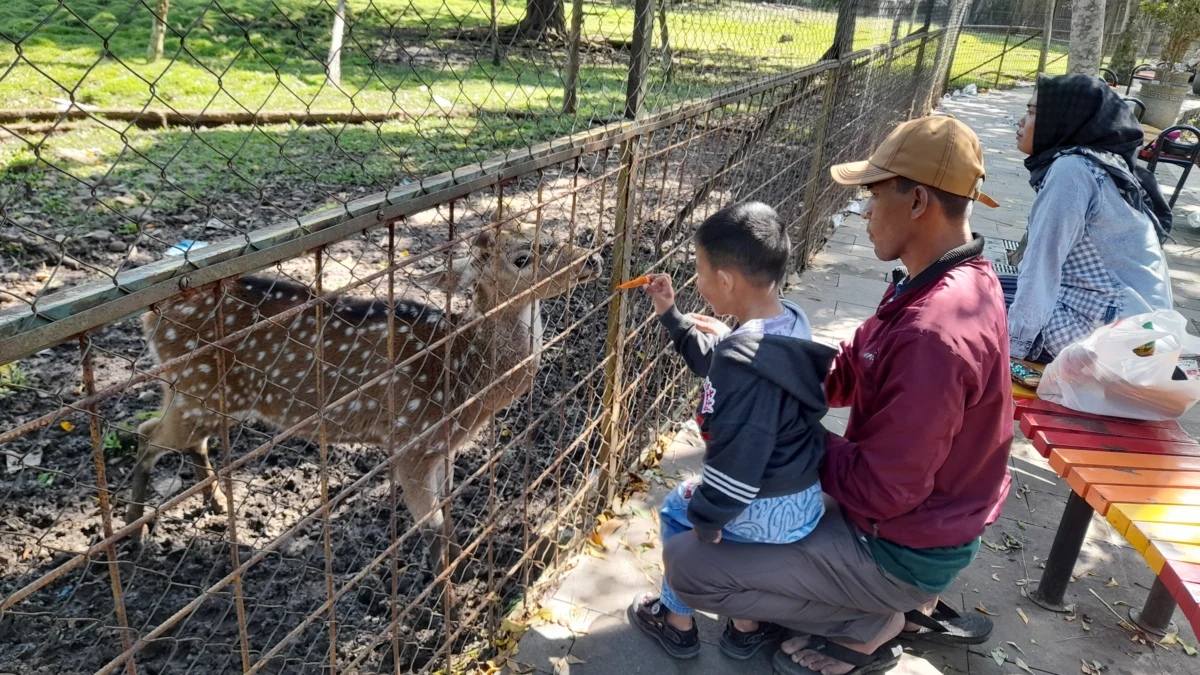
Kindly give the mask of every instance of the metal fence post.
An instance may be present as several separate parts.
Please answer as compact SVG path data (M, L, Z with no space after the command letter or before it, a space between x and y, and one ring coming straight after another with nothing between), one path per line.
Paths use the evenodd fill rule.
M833 112L835 95L843 66L838 67L828 73L823 96L821 111L817 120L817 126L814 132L814 146L806 175L804 195L802 203L801 232L806 234L811 231L818 214L815 206L822 182L823 157L827 134ZM799 270L810 253L808 249L809 238L805 237L806 248L801 253L795 269Z
M1038 73L1044 73L1047 65L1048 53L1052 39L1054 16L1056 5L1056 0L1047 0L1047 5L1045 15L1042 44L1039 56Z
M623 294L616 287L628 278L632 245L630 234L633 228L632 217L640 138L636 136L620 144L620 169L617 180L617 205L615 218L610 289L613 295L609 302L605 356L608 361L605 366L601 430L602 443L598 459L600 474L599 492L605 505L613 501L620 475L622 400L624 357L628 308Z
M939 43L938 55L935 64L938 69L945 69L942 78L941 87L931 99L939 99L949 87L953 68L961 35L961 28L964 22L969 4L967 0L953 0L947 22L945 32Z
M632 39L630 68L627 83L625 118L636 119L643 109L653 28L655 0L635 0L635 20Z
M577 91L580 62L580 44L582 28L583 6L582 0L573 0L570 38L568 67L564 87L564 99L562 111L566 114L574 114L577 109Z
M1005 57L1007 53L1012 31L1015 16L1010 13L1010 19L1009 26L1006 32L1005 42L1000 55L999 63L997 68L995 80L993 88L998 90L1000 78L1002 74Z
M921 99L921 93L923 89L921 82L923 75L925 54L930 29L933 10L935 4L934 0L926 0L927 5L924 24L922 30L923 34L919 45L913 79L913 97L909 111L910 119L918 109L918 103Z

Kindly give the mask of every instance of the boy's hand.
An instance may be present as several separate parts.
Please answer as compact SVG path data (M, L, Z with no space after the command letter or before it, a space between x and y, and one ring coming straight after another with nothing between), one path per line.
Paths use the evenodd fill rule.
M691 313L687 315L694 323L697 329L701 332L713 335L719 338L724 336L730 332L730 328L718 319L697 313Z
M720 542L722 538L722 530L716 530L715 534L711 532L703 532L700 530L693 530L698 539L704 542L712 544L716 544Z
M675 296L670 275L666 274L649 274L650 283L643 287L652 300L657 315L661 315L668 311L674 304Z

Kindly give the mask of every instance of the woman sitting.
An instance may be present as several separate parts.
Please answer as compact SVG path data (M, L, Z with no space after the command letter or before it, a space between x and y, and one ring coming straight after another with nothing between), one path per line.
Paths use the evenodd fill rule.
M1152 174L1136 164L1136 154L1143 141L1143 130L1119 95L1097 78L1084 75L1054 77L1040 77L1026 116L1018 123L1017 148L1030 156L1024 161L1031 174L1030 183L1037 193L1032 208L1014 295L1007 297L1011 358L1048 363L1068 345L1090 334L1095 328L1131 315L1173 307L1167 263L1161 244L1170 228L1171 212Z

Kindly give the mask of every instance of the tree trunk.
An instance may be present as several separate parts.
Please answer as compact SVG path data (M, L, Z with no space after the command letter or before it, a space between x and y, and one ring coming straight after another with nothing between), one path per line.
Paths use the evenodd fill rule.
M1102 60L1103 34L1105 15L1105 0L1072 0L1072 18L1067 70L1068 74L1098 75Z
M516 29L518 34L529 39L536 39L561 36L566 33L565 14L563 0L526 0L526 12Z
M170 0L158 0L156 16L152 17L150 39L147 55L148 62L153 63L161 59L163 54L166 26L170 5Z
M1131 1L1129 7L1129 13L1125 18L1124 24L1111 60L1110 65L1117 77L1118 84L1129 84L1133 69L1136 65L1137 47L1135 36L1139 24L1138 20L1139 5Z
M346 0L338 0L337 6L332 24L331 43L327 66L327 75L330 82L336 86L341 86L341 54L343 43L343 37L345 25Z

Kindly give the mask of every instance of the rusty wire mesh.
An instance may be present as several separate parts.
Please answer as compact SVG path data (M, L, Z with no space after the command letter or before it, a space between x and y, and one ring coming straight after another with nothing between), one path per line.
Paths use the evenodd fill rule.
M691 231L704 217L733 200L757 199L773 205L789 227L797 272L823 243L849 194L827 178L830 163L860 158L898 122L926 112L946 81L958 2L857 3L857 20L837 30L836 8L810 4L703 3L567 4L561 22L526 22L537 3L355 2L344 4L174 2L166 23L162 62L146 63L143 36L162 4L131 3L120 12L82 1L0 8L8 67L0 77L4 286L0 291L0 453L0 669L21 672L461 672L488 670L506 615L536 597L549 571L569 563L626 475L685 415L694 388L640 294L612 292L615 283L649 271L671 272L684 310L703 309L694 288ZM339 87L328 76L328 22L336 14L346 17Z

